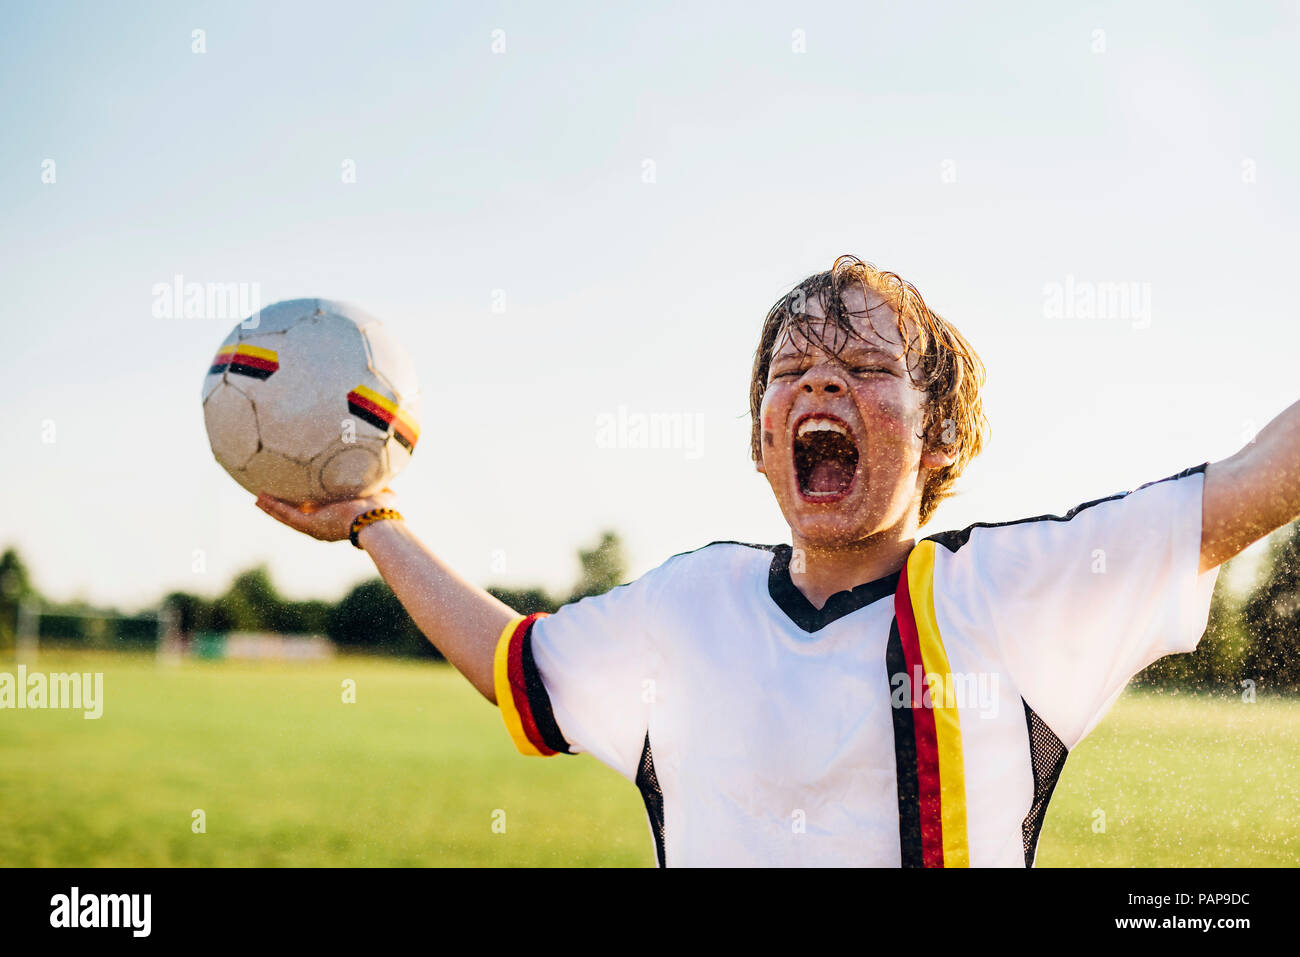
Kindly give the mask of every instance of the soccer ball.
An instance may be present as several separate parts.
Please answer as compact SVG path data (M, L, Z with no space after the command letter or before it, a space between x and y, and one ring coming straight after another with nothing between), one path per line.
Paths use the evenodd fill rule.
M299 299L271 305L240 323L223 342L205 375L202 397L207 431L214 457L241 486L253 493L266 493L292 503L336 501L364 496L379 490L407 464L419 438L418 384L411 361L376 319L352 305L321 299Z

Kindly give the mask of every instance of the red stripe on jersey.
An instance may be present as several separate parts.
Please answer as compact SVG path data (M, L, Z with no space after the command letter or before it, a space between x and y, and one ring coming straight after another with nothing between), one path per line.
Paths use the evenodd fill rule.
M558 753L547 745L538 727L527 690L522 659L522 648L524 639L528 634L533 623L539 617L535 612L519 623L510 639L508 650L507 673L515 704L521 720L522 727L528 739L543 756L550 756Z
M911 601L906 563L900 575L895 600L895 611L912 694L911 705L916 743L923 867L944 867L940 779L937 735L933 710L922 704L926 695L925 672ZM923 681L919 688L915 685L918 673Z

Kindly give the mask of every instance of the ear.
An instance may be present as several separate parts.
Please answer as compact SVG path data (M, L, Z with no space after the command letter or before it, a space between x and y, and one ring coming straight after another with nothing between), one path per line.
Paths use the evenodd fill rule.
M755 459L755 468L758 473L766 475L764 459L764 447L765 441L770 441L771 429L771 423L768 417L766 404L767 398L766 392L763 401L760 405L759 420L762 424L759 430L758 436L757 455Z
M955 438L957 438L955 423L951 418L930 425L931 435L926 438L926 446L920 460L920 466L924 469L935 470L953 465L957 459Z
M922 468L932 470L943 468L953 465L956 461L956 455L942 446L929 448L921 454L920 464Z

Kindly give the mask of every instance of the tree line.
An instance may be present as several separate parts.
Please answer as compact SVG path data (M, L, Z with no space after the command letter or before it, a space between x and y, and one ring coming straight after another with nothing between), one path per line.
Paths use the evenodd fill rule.
M1278 530L1270 538L1254 586L1243 596L1234 595L1226 585L1232 562L1225 563L1215 587L1205 633L1194 652L1165 657L1147 668L1134 681L1147 686L1180 687L1237 694L1250 690L1300 692L1300 520Z
M173 608L181 634L191 637L206 633L253 632L324 635L343 648L418 657L442 658L436 648L427 640L383 579L376 577L354 586L337 604L322 600L294 601L281 596L264 564L239 573L224 592L212 599L188 591L172 591L160 602ZM0 558L0 649L14 647L20 603L26 601L40 607L39 640L104 647L149 646L157 639L157 619L151 615L130 616L77 603L55 603L45 600L33 584L28 569L15 549L9 548ZM593 547L579 550L580 576L568 593L555 596L542 587L518 589L491 586L487 590L519 613L553 612L566 603L604 592L626 580L626 563L621 538L613 531L605 531Z
M1232 562L1225 564L1214 591L1206 632L1194 653L1164 657L1140 674L1134 682L1145 686L1189 688L1236 694L1248 687L1262 691L1300 691L1300 521L1271 535L1254 587L1239 596L1226 587ZM224 593L214 599L178 590L163 599L175 608L183 633L251 631L325 635L342 647L408 656L439 657L381 577L355 585L337 604L321 600L291 601L279 594L265 565L239 573ZM110 629L84 606L43 602L17 552L11 547L0 556L0 649L13 648L18 605L24 598L42 605L40 638L113 646L153 643L157 627L154 618L119 616ZM619 535L607 530L593 547L579 550L580 577L568 594L554 595L540 587L517 589L490 587L486 590L520 613L553 612L566 603L602 593L626 580L626 563Z

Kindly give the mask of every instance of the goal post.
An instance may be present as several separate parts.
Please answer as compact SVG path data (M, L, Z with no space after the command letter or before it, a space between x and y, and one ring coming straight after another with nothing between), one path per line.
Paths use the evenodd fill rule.
M30 664L35 663L38 653L39 638L40 606L30 599L23 599L18 603L15 627L15 653L17 660Z
M88 650L121 650L118 645L139 647L153 644L155 652L160 658L174 646L179 648L179 612L169 603L164 603L159 609L130 614L53 607L48 609L36 600L25 598L16 607L14 659L33 665L41 652L41 636L43 625L46 633L46 649L61 647L82 648ZM74 631L60 634L60 621L65 629L74 621L82 622Z
M173 602L164 601L157 611L157 627L156 660L159 665L169 667L178 665L182 659L183 649L183 640L180 627L181 620L180 611Z

